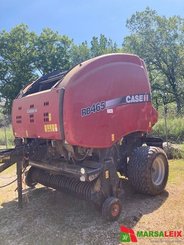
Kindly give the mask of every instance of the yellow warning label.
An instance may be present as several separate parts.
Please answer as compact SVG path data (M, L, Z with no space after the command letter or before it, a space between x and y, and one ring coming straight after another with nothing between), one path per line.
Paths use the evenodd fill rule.
M45 124L44 127L44 131L48 133L49 132L58 132L58 129L57 124Z
M51 113L48 114L49 122L53 119L52 118Z

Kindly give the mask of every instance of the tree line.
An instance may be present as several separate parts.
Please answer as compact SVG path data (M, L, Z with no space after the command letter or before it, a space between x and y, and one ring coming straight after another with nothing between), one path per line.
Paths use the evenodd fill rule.
M184 19L178 16L169 17L159 16L153 9L147 8L143 11L134 13L127 21L126 25L130 32L130 35L126 36L123 41L122 46L119 48L116 42L102 34L98 37L93 37L90 42L85 41L78 45L70 38L66 35L62 35L48 28L43 29L40 35L30 31L27 25L22 24L12 28L9 32L5 31L0 31L0 99L5 102L4 113L9 114L11 110L11 105L13 100L21 89L28 83L36 79L40 76L56 70L65 71L82 62L88 59L102 54L122 52L127 53L133 53L138 55L145 60L150 78L153 94L152 93L153 101L156 107L173 102L176 104L177 112L180 114L184 106Z

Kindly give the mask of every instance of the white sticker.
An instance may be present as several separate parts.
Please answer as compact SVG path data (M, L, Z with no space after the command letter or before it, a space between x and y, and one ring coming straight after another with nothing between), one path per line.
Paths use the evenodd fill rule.
M112 114L113 113L113 109L107 109L107 113L110 114Z

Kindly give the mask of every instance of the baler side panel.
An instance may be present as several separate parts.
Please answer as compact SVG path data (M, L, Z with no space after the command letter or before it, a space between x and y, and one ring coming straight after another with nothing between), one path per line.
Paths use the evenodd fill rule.
M59 117L60 114L59 109L59 99L60 95L59 90L55 89L38 93L32 94L28 96L20 98L14 100L12 110L12 124L13 130L15 137L30 138L56 139L62 139L61 133Z
M81 116L81 111L83 108L87 108L113 99L124 98L129 95L145 95L150 97L150 86L143 66L129 62L117 62L112 60L112 62L96 64L88 64L81 76L76 80L71 78L66 87L64 102L64 121L65 137L68 142L73 145L79 145L85 147L99 148L102 147L109 147L126 135L132 132L141 131L146 132L151 130L152 122L152 114L153 108L150 99L141 103L129 103L113 107L114 108L103 108L99 112L91 113L86 116Z

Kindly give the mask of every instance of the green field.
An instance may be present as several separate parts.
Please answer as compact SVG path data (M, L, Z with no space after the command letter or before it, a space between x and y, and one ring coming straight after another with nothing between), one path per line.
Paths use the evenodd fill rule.
M14 145L13 141L14 143L14 138L11 126L4 128L0 128L0 148L5 148L6 144L6 138L7 140L7 145L8 147L12 147Z
M184 160L182 159L178 159L180 160L170 160L169 163L170 170L169 173L169 177L168 182L172 184L181 184L183 182L184 178Z

